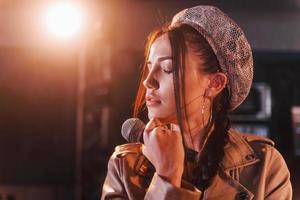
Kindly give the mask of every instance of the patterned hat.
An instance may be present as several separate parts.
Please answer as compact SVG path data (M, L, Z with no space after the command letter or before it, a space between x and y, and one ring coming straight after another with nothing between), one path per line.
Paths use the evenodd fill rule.
M178 13L174 16L170 27L176 27L182 24L186 24L191 26L195 29L207 40L214 52L219 62L221 69L227 76L229 80L228 86L231 93L231 100L230 109L233 110L243 102L249 93L253 78L253 61L251 48L241 28L230 18L218 8L211 6L198 6L186 9Z

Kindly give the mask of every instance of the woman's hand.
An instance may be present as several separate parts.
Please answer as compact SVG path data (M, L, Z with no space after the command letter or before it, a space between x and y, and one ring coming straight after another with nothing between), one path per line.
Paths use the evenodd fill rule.
M183 172L184 166L184 150L182 141L182 137L178 125L170 124L170 128L169 128L157 119L151 119L146 126L143 134L144 144L143 149L143 153L147 158L154 166L157 174L179 188L181 185L181 180Z

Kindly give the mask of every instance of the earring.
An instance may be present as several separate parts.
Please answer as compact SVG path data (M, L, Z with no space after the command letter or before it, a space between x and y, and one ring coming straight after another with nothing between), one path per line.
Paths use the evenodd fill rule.
M208 127L212 120L212 107L210 110L210 114L208 122L206 126L206 127L204 125L204 120L205 122L204 118L205 119L204 115L205 105L206 94L207 90L205 90L203 96L203 100L201 112L202 117L203 129L204 127L207 129L208 129Z
M205 104L206 90L205 90L203 95L203 99L201 112L202 118L202 124L203 126L202 127L204 128L204 116Z
M209 137L210 137L211 133L211 131L209 130L211 122L212 122L212 107L210 110L210 115L207 123L205 127L204 122L204 115L205 103L206 89L203 96L204 101L203 99L202 111L201 109L202 119L203 127L207 135L204 140L202 144L202 146L199 152L200 153L199 155L201 154L204 148L205 147Z

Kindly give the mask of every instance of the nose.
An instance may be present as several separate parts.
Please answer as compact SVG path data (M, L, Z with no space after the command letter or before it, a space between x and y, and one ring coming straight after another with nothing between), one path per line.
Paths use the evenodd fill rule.
M154 78L154 74L152 72L148 73L148 74L146 78L143 82L144 87L147 89L157 89L159 88L159 84L155 77Z

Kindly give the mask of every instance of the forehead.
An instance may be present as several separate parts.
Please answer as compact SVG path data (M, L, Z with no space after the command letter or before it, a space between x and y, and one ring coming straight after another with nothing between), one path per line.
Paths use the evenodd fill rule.
M160 36L155 40L151 46L149 56L149 60L153 62L154 61L160 57L171 56L172 54L172 52L170 42L167 34L166 33Z
M164 34L158 37L153 43L150 48L149 56L148 59L148 63L153 63L161 60L159 59L163 57L168 57L172 58L172 50L169 38L167 33L164 33ZM199 58L199 54L194 51L187 43L187 48L185 52L185 60L188 64L187 67L191 66L189 65L194 65L199 66L203 64L203 58L202 60L200 56Z

